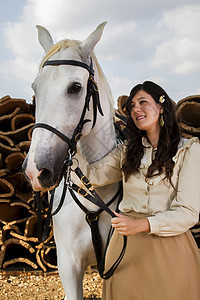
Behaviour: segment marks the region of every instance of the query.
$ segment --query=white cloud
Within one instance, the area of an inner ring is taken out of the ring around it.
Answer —
[[[1,74],[5,77],[16,80],[16,84],[25,86],[30,85],[37,71],[38,66],[43,54],[43,50],[37,40],[37,31],[34,25],[39,24],[45,26],[52,34],[53,39],[57,42],[59,40],[65,38],[85,39],[95,28],[99,23],[105,20],[109,13],[113,8],[113,2],[106,3],[106,11],[104,1],[96,3],[89,0],[80,1],[46,0],[27,0],[20,19],[18,22],[8,22],[4,24],[4,32],[6,40],[6,46],[10,54],[9,60],[2,62],[0,70]],[[133,47],[133,37],[137,32],[137,24],[131,20],[128,20],[122,24],[120,21],[112,26],[107,26],[104,32],[102,46],[99,42],[98,49],[98,53],[101,58],[108,61],[116,61],[120,59],[125,60],[129,57],[138,57],[141,53],[137,47]],[[121,1],[115,1],[115,7],[121,8]],[[125,0],[128,6],[132,0]],[[32,90],[29,89],[28,95],[32,95]],[[92,13],[98,11],[99,18],[96,14]],[[94,26],[90,25],[94,22]]]
[[[189,5],[169,12],[165,13],[163,19],[159,23],[161,30],[167,31],[168,35],[168,39],[163,41],[157,46],[155,50],[155,54],[152,60],[152,66],[155,68],[164,68],[172,73],[177,74],[188,74],[200,70],[200,61],[199,57],[200,49],[200,28],[199,24],[200,16],[200,5],[195,5],[193,6]]]
[[[29,59],[35,56],[39,48],[36,42],[37,42],[37,33],[33,25],[25,22],[20,22],[22,23],[7,23],[7,25],[4,32],[5,32],[6,41],[7,41],[6,45],[8,49],[12,54],[13,56],[17,58],[19,57],[25,60]]]
[[[103,40],[99,53],[102,58],[109,61],[120,61],[135,60],[139,57],[141,57],[141,54],[140,47],[135,47],[135,41],[134,37],[138,35],[139,28],[138,27],[137,23],[132,21],[128,21],[122,24],[115,24],[112,28],[109,26],[105,30],[103,37]]]
[[[155,55],[153,59],[152,65],[155,67],[161,67],[167,69],[171,72],[177,74],[188,74],[200,70],[200,62],[199,58],[200,48],[200,41],[196,40],[197,41],[192,41],[188,38],[178,38],[178,37],[171,40],[167,41],[163,43],[157,47]]]
[[[199,24],[200,12],[200,6],[199,4],[197,5],[187,5],[179,7],[177,9],[164,13],[163,23],[168,27],[172,34],[176,36],[184,37],[186,36],[192,38],[196,38],[199,34],[200,30],[199,26],[196,26]]]
[[[117,99],[120,95],[129,95],[129,93],[131,89],[133,86],[134,85],[138,83],[139,82],[135,80],[135,83],[134,81],[129,79],[130,78],[126,78],[115,76],[111,76],[109,79],[109,83],[111,88],[113,92],[112,92],[115,103],[115,105],[116,107]]]

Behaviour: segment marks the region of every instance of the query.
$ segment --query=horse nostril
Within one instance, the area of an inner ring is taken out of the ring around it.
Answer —
[[[43,169],[41,175],[46,178],[52,177],[51,176],[52,174],[50,170],[46,169]]]
[[[38,178],[43,187],[50,187],[54,185],[55,184],[54,182],[53,173],[49,170],[44,168],[44,169],[41,170],[41,173]]]

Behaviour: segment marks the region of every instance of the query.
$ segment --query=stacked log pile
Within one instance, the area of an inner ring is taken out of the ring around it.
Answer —
[[[22,269],[26,269],[41,270],[45,272],[57,268],[55,248],[42,248],[39,244],[37,236],[37,217],[34,205],[33,192],[31,187],[25,177],[22,171],[22,164],[30,146],[32,129],[35,121],[34,112],[34,104],[28,104],[24,99],[13,99],[7,96],[0,99],[0,229],[1,233],[0,269],[9,270],[13,268]],[[48,241],[53,242],[53,234],[51,229],[48,237]],[[43,206],[44,214],[48,206]],[[44,194],[43,199],[48,195]]]

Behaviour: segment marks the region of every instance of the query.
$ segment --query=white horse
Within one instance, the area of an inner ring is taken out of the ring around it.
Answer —
[[[45,56],[40,66],[39,73],[32,86],[35,94],[36,104],[36,123],[44,123],[54,127],[70,139],[78,123],[83,110],[87,91],[87,84],[89,73],[87,69],[79,66],[62,64],[58,65],[44,65],[44,61],[55,60],[71,60],[81,62],[89,66],[92,57],[95,80],[98,85],[101,105],[104,115],[97,114],[96,125],[92,128],[93,120],[93,104],[90,102],[90,108],[86,112],[85,118],[92,121],[85,124],[82,130],[82,136],[79,142],[79,146],[89,162],[93,162],[104,156],[114,148],[116,144],[115,132],[113,124],[113,115],[114,111],[113,102],[109,86],[93,52],[94,47],[100,39],[106,22],[99,25],[93,33],[88,36],[83,42],[68,40],[63,40],[54,44],[50,34],[43,26],[37,26],[39,42],[45,51]],[[76,204],[68,192],[64,203],[58,214],[53,217],[54,236],[57,248],[58,270],[65,292],[65,299],[78,300],[83,298],[82,280],[87,265],[97,264],[92,243],[90,229],[85,220],[85,214]],[[56,185],[68,150],[68,144],[55,134],[44,128],[34,128],[31,145],[23,167],[35,191],[40,191],[46,188],[50,189]],[[100,216],[99,227],[104,249],[110,225],[110,216],[104,211]],[[100,196],[107,202],[111,199],[118,189],[119,183],[96,189]],[[63,181],[61,181],[55,192],[54,210],[57,206],[62,192]],[[78,195],[79,199],[89,211],[96,211],[98,207]],[[116,209],[116,201],[109,208]]]

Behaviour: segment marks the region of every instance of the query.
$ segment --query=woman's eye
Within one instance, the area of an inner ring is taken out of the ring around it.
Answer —
[[[141,99],[140,104],[142,104],[146,103],[146,100],[142,100]]]
[[[72,94],[76,94],[80,92],[81,91],[81,87],[82,88],[80,83],[75,82],[71,84],[68,88],[68,93]]]

